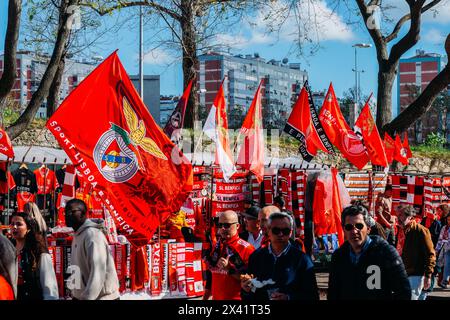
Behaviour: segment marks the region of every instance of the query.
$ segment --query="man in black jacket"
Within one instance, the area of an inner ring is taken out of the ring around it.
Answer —
[[[368,225],[369,216],[366,208],[360,205],[353,205],[344,209],[341,220],[346,240],[342,246],[333,253],[330,269],[328,293],[328,300],[391,300],[396,299],[411,300],[411,290],[403,262],[394,247],[388,244],[387,241],[378,236],[369,236],[370,229]]]
[[[268,245],[257,250],[250,256],[247,270],[248,274],[241,276],[241,296],[243,300],[318,300],[319,298],[315,276],[313,269],[313,264],[310,258],[298,248],[290,243],[289,238],[292,233],[293,227],[293,219],[287,213],[277,212],[271,214],[268,221],[268,230],[270,241]]]

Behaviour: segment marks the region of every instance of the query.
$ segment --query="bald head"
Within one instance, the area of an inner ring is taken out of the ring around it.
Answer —
[[[239,225],[238,220],[239,222],[237,213],[231,210],[226,210],[228,211],[222,212],[219,216],[218,226],[219,228],[219,233],[222,239],[226,240],[230,239],[238,233],[238,231]]]
[[[265,234],[267,235],[268,225],[267,223],[268,221],[269,216],[273,213],[277,212],[281,212],[279,208],[275,206],[271,205],[270,205],[262,208],[258,215],[258,219],[260,226],[264,233]]]

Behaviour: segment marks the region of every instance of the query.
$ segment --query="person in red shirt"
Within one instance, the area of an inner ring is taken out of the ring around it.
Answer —
[[[245,273],[247,267],[250,254],[254,251],[254,247],[250,244],[239,237],[238,230],[239,226],[237,212],[228,210],[220,214],[218,224],[219,241],[217,242],[215,247],[208,262],[212,275],[212,284],[211,291],[213,300],[241,300],[240,291],[241,291],[240,280],[240,275]]]
[[[16,250],[10,241],[0,233],[0,300],[15,300],[15,293],[17,278]]]

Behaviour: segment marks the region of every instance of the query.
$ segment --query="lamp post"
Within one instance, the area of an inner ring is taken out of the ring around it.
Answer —
[[[360,89],[358,85],[358,73],[360,73],[360,71],[358,71],[357,62],[357,48],[369,48],[373,46],[370,44],[362,43],[358,43],[351,46],[355,48],[355,67],[353,70],[355,73],[355,104],[358,105],[359,105],[359,91]]]

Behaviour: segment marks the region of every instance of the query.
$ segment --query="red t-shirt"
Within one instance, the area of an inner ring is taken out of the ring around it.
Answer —
[[[220,269],[216,267],[211,267],[210,269],[212,273],[212,284],[211,291],[213,300],[241,300],[240,291],[241,293],[241,286],[239,280],[228,274],[227,270]],[[239,238],[239,234],[237,234],[228,241],[222,243],[219,254],[220,257],[226,257],[237,253],[247,267],[249,258],[255,249],[251,244]]]
[[[36,202],[36,196],[33,194],[29,192],[25,191],[22,191],[17,193],[17,208],[18,212],[23,212],[25,204],[29,202]]]
[[[0,275],[0,300],[14,300],[14,293],[12,288],[5,278]]]
[[[36,177],[36,181],[38,188],[38,194],[49,194],[53,192],[59,185],[56,178],[55,173],[51,170],[47,168],[39,168],[34,171],[34,173]]]

